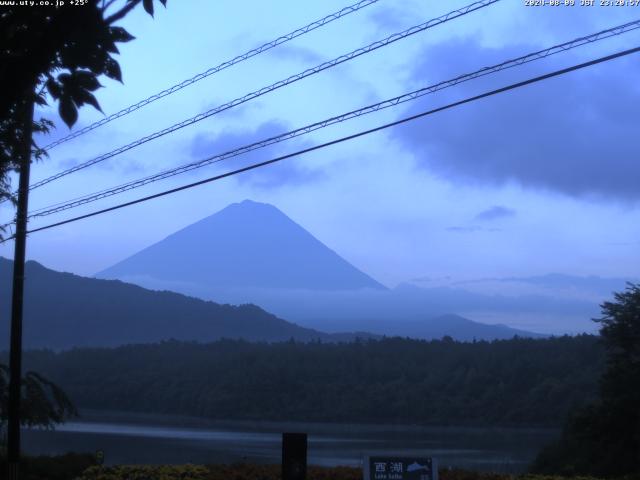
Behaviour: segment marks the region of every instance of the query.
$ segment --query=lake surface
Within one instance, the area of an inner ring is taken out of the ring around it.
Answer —
[[[363,455],[422,455],[436,457],[441,468],[456,467],[487,471],[515,473],[524,471],[542,446],[553,440],[558,434],[557,430],[537,429],[430,427],[388,425],[349,425],[305,423],[230,421],[215,421],[186,417],[154,415],[94,412],[84,412],[81,418],[58,427],[55,431],[23,430],[23,449],[30,454],[61,454],[69,451],[94,453],[98,450],[104,451],[106,464],[137,464],[232,463],[236,462],[279,463],[281,458],[281,432],[308,432],[308,461],[310,465],[333,466],[341,465],[360,466]]]

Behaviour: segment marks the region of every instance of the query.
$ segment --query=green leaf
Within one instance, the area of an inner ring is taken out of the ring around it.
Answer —
[[[91,105],[96,109],[102,113],[104,113],[101,108],[97,100],[93,94],[87,92],[86,95],[85,102]]]
[[[111,58],[109,58],[105,63],[104,71],[106,76],[110,78],[118,81],[122,83],[122,75],[120,67],[117,61]]]
[[[101,108],[97,100],[93,94],[86,90],[78,91],[78,95],[74,98],[74,102],[80,106],[84,104],[90,104],[95,108],[102,113],[104,113]]]
[[[65,88],[73,82],[73,79],[71,74],[67,73],[63,73],[59,75],[58,76],[58,81],[62,84],[63,88]]]
[[[49,78],[46,83],[46,87],[49,93],[52,97],[52,98],[57,99],[61,96],[61,85],[57,82],[56,82],[54,78]]]
[[[107,52],[112,53],[119,54],[120,52],[119,50],[113,41],[105,41],[105,47],[104,47]]]
[[[110,57],[106,51],[102,50],[96,50],[84,60],[83,66],[89,69],[93,72],[97,74],[102,74],[105,70],[105,66],[107,62]]]
[[[153,17],[154,13],[153,0],[143,0],[143,6],[146,12]]]
[[[120,42],[125,43],[135,39],[135,37],[127,32],[123,27],[114,26],[109,28],[111,35],[112,40],[115,42]]]
[[[87,56],[90,51],[85,43],[74,41],[64,43],[60,51],[60,56],[61,62],[66,69],[73,70],[82,66]]]
[[[47,104],[46,98],[41,94],[39,94],[35,96],[35,104],[39,105],[40,106],[46,106]]]
[[[74,80],[76,85],[90,91],[94,91],[102,86],[97,79],[95,74],[93,72],[85,71],[75,71],[74,74]]]
[[[60,116],[70,129],[75,123],[77,121],[78,115],[77,109],[70,97],[65,96],[60,99],[59,106],[59,112]]]

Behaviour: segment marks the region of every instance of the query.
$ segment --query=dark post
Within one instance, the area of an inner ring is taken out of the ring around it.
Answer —
[[[22,129],[23,141],[23,151],[20,159],[19,182],[16,218],[16,227],[14,255],[10,347],[10,371],[8,413],[8,434],[7,457],[9,470],[8,475],[9,480],[18,480],[19,476],[20,448],[20,410],[22,369],[21,365],[22,355],[22,322],[25,257],[29,184],[31,153],[32,129],[34,102],[32,89],[24,99],[24,121]]]
[[[283,433],[282,448],[282,480],[306,480],[307,462],[307,433]]]

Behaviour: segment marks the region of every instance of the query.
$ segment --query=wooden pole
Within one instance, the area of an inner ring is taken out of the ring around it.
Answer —
[[[10,346],[10,371],[8,413],[8,433],[7,456],[9,470],[8,475],[9,480],[18,480],[19,476],[20,448],[20,413],[22,366],[22,328],[24,285],[24,275],[25,261],[29,183],[31,156],[32,128],[34,105],[34,88],[25,97],[24,103],[22,133],[22,150],[19,162],[19,183],[16,216],[16,226],[14,256]]]

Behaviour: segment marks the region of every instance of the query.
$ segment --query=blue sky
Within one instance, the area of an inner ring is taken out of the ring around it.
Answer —
[[[426,118],[408,125],[290,160],[285,163],[102,216],[31,235],[27,256],[55,269],[91,275],[187,225],[245,198],[273,204],[342,256],[387,286],[425,276],[437,283],[534,276],[549,273],[635,278],[640,264],[640,204],[637,107],[640,103],[640,56],[635,55]],[[504,1],[307,79],[32,192],[31,208],[37,208],[115,185],[309,123],[639,17],[640,7],[526,7],[521,0]],[[190,1],[171,1],[151,19],[140,9],[122,23],[138,39],[120,48],[124,85],[105,79],[96,96],[107,114],[347,5],[340,1],[291,2]],[[32,182],[322,62],[466,4],[461,2],[383,1],[189,87],[146,108],[54,149],[49,159],[33,167]],[[632,33],[428,96],[422,100],[311,134],[250,157],[259,160],[332,139],[509,83],[640,44],[640,32]],[[224,166],[205,168],[79,209],[33,222],[33,227],[189,182],[244,163],[230,159]],[[78,128],[101,118],[101,114],[88,108],[81,111]],[[2,245],[0,255],[12,256],[12,245]],[[0,211],[6,219],[11,215],[6,206]],[[56,135],[68,132],[62,125]]]

